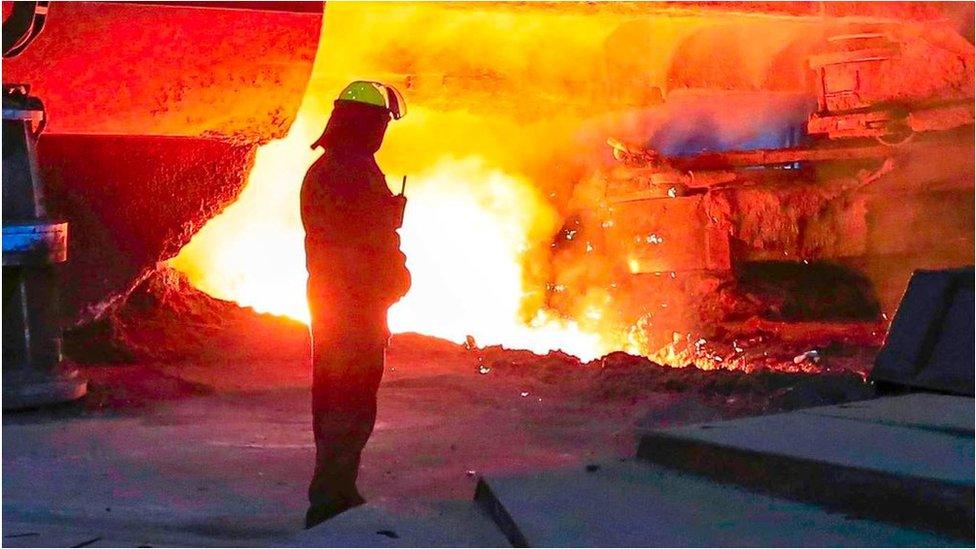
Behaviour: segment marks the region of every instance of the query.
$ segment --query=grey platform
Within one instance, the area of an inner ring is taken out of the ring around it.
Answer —
[[[637,456],[656,464],[796,500],[815,503],[831,509],[936,532],[972,542],[974,519],[974,443],[972,427],[974,404],[973,398],[918,394],[776,415],[650,431],[642,435]]]
[[[444,501],[413,508],[399,510],[368,504],[343,513],[324,523],[281,542],[277,545],[289,547],[508,547],[507,540],[485,511],[471,501]]]
[[[972,546],[974,521],[974,398],[926,394],[913,394],[774,415],[648,431],[641,436],[637,460],[617,461],[527,475],[482,478],[474,496],[514,546]]]
[[[1,541],[3,547],[192,547],[222,547],[265,546],[269,542],[262,540],[231,540],[156,528],[147,528],[139,524],[133,524],[126,528],[118,525],[73,525],[69,522],[46,523],[42,522],[25,522],[17,520],[8,520],[4,518]]]
[[[597,470],[590,472],[583,468],[504,478],[485,477],[478,486],[476,499],[490,511],[513,545],[533,547],[606,546],[614,547],[677,546],[942,546],[967,544],[949,538],[873,521],[855,519],[811,505],[757,494],[735,486],[725,485],[635,460],[601,463]]]
[[[972,398],[925,393],[916,393],[901,396],[875,399],[832,406],[819,407],[799,410],[799,413],[855,420],[873,423],[914,428],[973,437],[976,420],[976,407]]]

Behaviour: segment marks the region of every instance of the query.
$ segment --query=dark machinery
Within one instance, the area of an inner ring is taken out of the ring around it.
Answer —
[[[86,394],[87,384],[76,371],[62,363],[58,273],[57,266],[67,260],[67,222],[49,218],[45,205],[44,184],[38,170],[36,147],[38,138],[45,125],[45,110],[39,98],[31,96],[29,85],[3,83],[2,267],[3,271],[3,409],[31,407],[73,400]],[[9,17],[3,22],[3,58],[11,58],[21,53],[42,30],[47,11],[47,2],[15,2]]]

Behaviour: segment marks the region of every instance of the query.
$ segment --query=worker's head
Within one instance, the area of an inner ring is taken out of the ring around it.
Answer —
[[[385,109],[393,120],[398,120],[406,114],[406,104],[400,92],[396,88],[378,82],[368,81],[354,81],[344,88],[336,101],[343,101],[356,102],[371,105]]]
[[[313,149],[321,146],[327,149],[341,149],[372,154],[379,149],[389,121],[401,118],[405,113],[406,106],[401,95],[395,88],[374,82],[357,81],[348,85],[340,94],[334,104],[334,108],[324,132],[312,146]]]

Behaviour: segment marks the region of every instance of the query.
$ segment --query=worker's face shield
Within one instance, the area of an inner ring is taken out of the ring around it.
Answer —
[[[403,97],[397,89],[391,86],[385,86],[387,97],[387,101],[388,109],[393,119],[394,120],[398,120],[406,115],[406,103]]]

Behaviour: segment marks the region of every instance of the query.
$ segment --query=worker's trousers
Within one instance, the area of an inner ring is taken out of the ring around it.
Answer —
[[[377,392],[384,367],[385,351],[389,336],[386,324],[386,307],[363,302],[338,304],[314,295],[310,284],[309,299],[312,316],[312,355],[313,377],[312,398],[313,428],[316,450],[315,470],[309,489],[310,513],[319,508],[329,514],[363,503],[356,487],[361,453],[374,427],[377,407]]]

